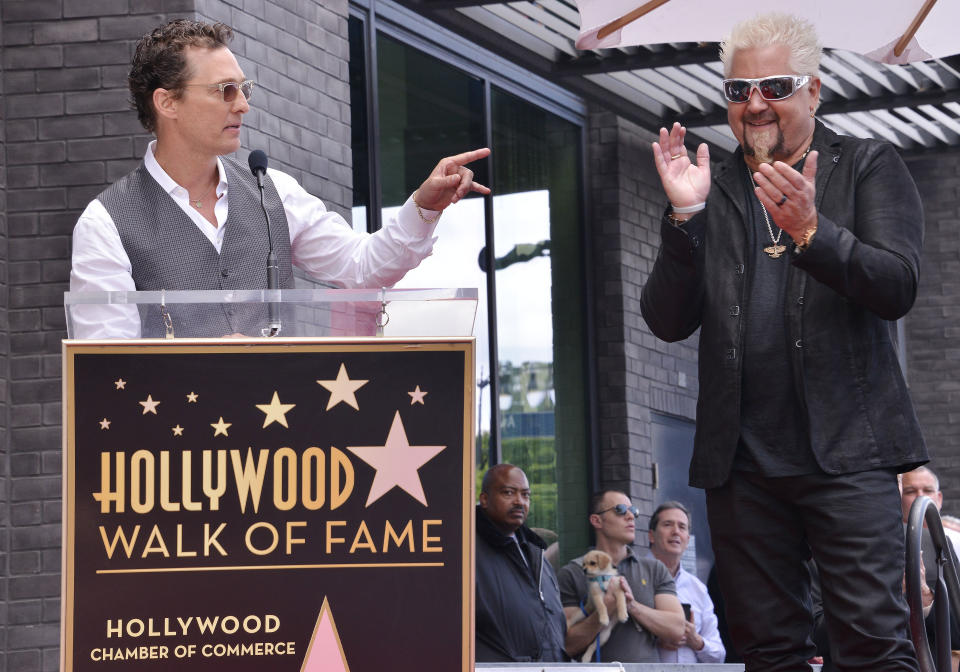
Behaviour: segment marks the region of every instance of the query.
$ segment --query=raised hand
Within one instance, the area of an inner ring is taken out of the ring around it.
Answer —
[[[818,152],[811,150],[804,163],[802,172],[795,171],[789,164],[777,161],[772,164],[761,164],[757,172],[753,174],[756,185],[755,193],[777,225],[799,243],[804,239],[808,231],[815,229],[818,217],[815,202],[816,191],[815,186]]]
[[[709,150],[705,143],[700,144],[696,153],[696,163],[691,162],[684,144],[686,129],[676,121],[668,134],[667,128],[660,128],[659,142],[652,143],[655,164],[667,197],[673,206],[679,208],[687,207],[705,202],[710,188],[710,173]]]
[[[482,148],[449,157],[443,158],[437,165],[416,192],[415,199],[418,206],[428,210],[439,211],[458,201],[472,191],[484,194],[490,194],[490,188],[473,181],[473,171],[465,167],[465,164],[487,157],[490,153],[489,148]]]

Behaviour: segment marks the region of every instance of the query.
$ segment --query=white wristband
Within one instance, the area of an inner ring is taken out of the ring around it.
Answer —
[[[677,207],[671,204],[672,211],[676,214],[686,214],[698,212],[706,208],[706,202],[702,202],[691,206],[681,207]]]

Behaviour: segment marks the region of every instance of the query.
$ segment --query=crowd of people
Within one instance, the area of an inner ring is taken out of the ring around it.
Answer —
[[[547,559],[547,543],[527,526],[532,490],[523,469],[510,464],[497,464],[484,475],[476,513],[476,658],[478,662],[537,662],[706,663],[743,662],[735,644],[722,635],[727,620],[717,586],[711,588],[681,564],[691,538],[691,512],[686,504],[671,500],[658,505],[648,519],[645,550],[636,535],[640,512],[625,492],[605,490],[593,496],[586,518],[596,542],[580,556],[555,569]],[[831,617],[824,611],[817,565],[810,559],[806,565],[812,587],[814,624],[809,634],[816,649],[807,662],[823,665],[824,672],[850,669],[837,665],[825,622]],[[593,568],[585,562],[589,551],[602,551],[612,559],[617,573],[607,581],[617,581],[626,601],[628,619],[616,622],[616,591],[605,585],[602,595],[610,623],[605,625],[589,594]],[[936,473],[923,465],[900,477],[904,534],[911,505],[920,494],[930,498],[939,511],[944,500]],[[935,612],[932,608],[937,577],[937,557],[928,530],[923,530],[925,581],[922,585],[923,612],[931,648],[936,646]],[[954,672],[960,660],[960,626],[951,613],[951,644]],[[959,566],[953,543],[948,536],[946,552],[952,555],[955,568]]]

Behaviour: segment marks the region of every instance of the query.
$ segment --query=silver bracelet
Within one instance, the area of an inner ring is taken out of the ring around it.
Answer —
[[[698,212],[704,209],[706,205],[705,201],[691,206],[681,207],[677,207],[671,204],[672,211],[677,214],[688,214]]]

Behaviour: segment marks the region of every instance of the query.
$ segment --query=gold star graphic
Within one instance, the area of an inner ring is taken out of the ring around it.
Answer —
[[[187,402],[190,403],[196,403],[198,396],[197,394],[191,391],[192,392],[187,395],[186,394]]]
[[[183,434],[184,428],[179,425],[179,424],[172,428],[171,428],[174,436],[182,436]]]
[[[215,428],[214,437],[219,435],[228,436],[227,428],[233,425],[230,423],[225,423],[221,415],[217,423],[211,423],[211,427]]]
[[[121,390],[125,389],[126,381],[125,381],[121,378],[118,379],[118,380],[114,382],[115,385],[117,390]]]
[[[162,402],[152,400],[152,395],[148,395],[147,400],[138,402],[138,403],[144,407],[142,414],[152,413],[157,416],[156,406]]]
[[[285,415],[290,410],[295,407],[295,404],[282,404],[279,399],[277,390],[275,391],[272,400],[269,404],[259,404],[255,406],[266,414],[263,425],[263,429],[274,422],[277,422],[283,426],[289,428]]]
[[[418,403],[425,406],[424,397],[429,393],[426,391],[421,391],[421,390],[418,384],[415,390],[408,392],[408,395],[411,396],[411,405]]]
[[[111,422],[107,418],[103,418],[99,423],[100,427],[104,430],[108,430],[110,426]]]
[[[369,380],[350,380],[344,364],[342,362],[337,377],[335,380],[317,380],[316,382],[331,392],[330,398],[327,405],[326,410],[329,410],[338,403],[343,402],[358,410],[360,410],[355,395],[355,391],[367,383]]]

